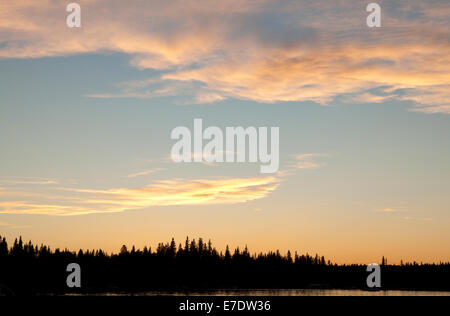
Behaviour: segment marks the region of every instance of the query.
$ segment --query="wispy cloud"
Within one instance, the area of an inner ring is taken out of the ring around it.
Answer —
[[[426,1],[416,0],[382,1],[383,14],[382,29],[370,29],[365,25],[366,3],[355,4],[344,0],[330,1],[286,1],[274,3],[270,1],[233,0],[220,3],[202,0],[147,1],[131,6],[126,2],[115,0],[94,0],[81,2],[83,12],[90,12],[81,29],[68,29],[60,15],[65,14],[60,3],[48,1],[44,4],[33,1],[5,1],[0,4],[0,34],[3,42],[0,46],[0,58],[35,58],[97,52],[117,52],[129,54],[132,67],[161,70],[162,74],[150,79],[125,83],[118,87],[118,92],[100,92],[89,95],[98,98],[151,98],[161,96],[183,97],[182,103],[207,103],[234,98],[270,103],[290,101],[312,101],[322,104],[331,104],[338,96],[351,103],[378,103],[392,100],[409,101],[415,105],[410,110],[428,113],[450,113],[450,23],[448,19],[450,12],[447,0]],[[370,92],[381,87],[389,87],[385,94],[377,95]]]
[[[398,211],[397,209],[391,208],[386,208],[382,209],[378,209],[377,212],[388,213],[397,213]]]
[[[294,162],[278,172],[274,176],[225,178],[225,177],[209,179],[184,179],[180,178],[155,181],[147,186],[134,188],[114,188],[102,189],[50,186],[31,187],[26,185],[19,186],[13,185],[1,188],[0,213],[11,214],[27,214],[63,216],[118,212],[140,209],[157,206],[190,205],[227,204],[243,203],[267,197],[273,191],[277,189],[284,177],[295,174],[298,170],[320,168],[324,163],[319,163],[315,160],[328,155],[317,153],[293,155]],[[127,175],[131,178],[147,175],[167,169],[165,168],[153,168]],[[146,160],[146,162],[171,162],[170,158],[165,157],[158,159]]]
[[[307,154],[302,154],[296,155],[296,159],[295,168],[298,169],[315,169],[324,166],[324,164],[316,161],[315,162],[315,158],[322,157],[325,155],[323,154],[314,153],[311,153]]]
[[[323,168],[326,164],[319,160],[324,158],[329,157],[329,154],[321,153],[303,153],[299,154],[295,154],[290,156],[290,160],[286,163],[286,167],[283,169],[278,171],[276,174],[279,178],[295,175],[296,173],[301,172],[307,170],[311,170]]]
[[[69,215],[79,215],[95,213],[116,212],[137,209],[141,209],[154,206],[225,204],[244,203],[248,201],[264,198],[278,187],[280,179],[275,177],[256,177],[258,178],[199,179],[189,180],[179,179],[158,181],[145,187],[135,188],[121,188],[101,190],[95,189],[60,188],[61,193],[60,197],[52,195],[45,201],[38,202],[34,199],[27,199],[26,191],[21,199],[16,193],[10,201],[0,202],[0,213],[17,214]],[[65,199],[64,192],[69,193],[73,198]]]
[[[128,178],[133,178],[141,176],[149,175],[157,172],[165,170],[165,168],[151,168],[153,169],[149,169],[134,173],[128,175]]]
[[[12,185],[54,185],[59,184],[59,181],[54,179],[45,178],[27,177],[11,177],[7,178],[0,178],[0,183]]]
[[[409,220],[407,221],[411,220],[422,221],[429,222],[433,221],[433,218],[427,217],[423,218],[425,217],[413,217],[407,216],[405,217],[401,217],[405,220]]]

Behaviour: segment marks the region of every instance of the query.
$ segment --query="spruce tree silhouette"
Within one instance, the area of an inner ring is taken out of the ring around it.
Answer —
[[[295,252],[293,258],[291,251],[287,251],[286,255],[282,255],[279,250],[251,255],[247,246],[242,250],[236,246],[232,256],[228,244],[223,253],[215,248],[210,239],[206,245],[202,238],[192,239],[186,238],[184,247],[180,243],[177,249],[175,238],[167,243],[159,243],[155,252],[149,247],[145,247],[141,250],[132,245],[131,252],[126,245],[122,245],[118,254],[109,254],[100,249],[71,251],[58,249],[52,250],[46,245],[35,246],[31,241],[24,243],[20,235],[9,249],[7,239],[0,237],[0,296],[13,293],[17,295],[60,294],[76,291],[81,293],[100,292],[124,292],[129,293],[151,291],[181,291],[208,290],[228,288],[308,288],[312,287],[331,288],[366,288],[366,266],[358,264],[346,265],[337,265],[317,254],[313,257],[308,254],[301,255]],[[402,262],[401,265],[388,265],[384,255],[382,260],[382,284],[384,289],[417,289],[450,290],[450,263],[423,264]],[[82,270],[82,288],[74,289],[66,287],[66,268],[69,263],[78,263]]]

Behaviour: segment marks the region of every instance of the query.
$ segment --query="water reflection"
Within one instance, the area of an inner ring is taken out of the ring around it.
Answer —
[[[193,291],[162,292],[164,291],[152,292],[136,293],[133,295],[150,296],[450,296],[450,292],[434,291],[411,291],[391,290],[369,291],[354,289],[347,290],[337,289],[275,289],[277,290],[270,289],[265,290],[227,290],[205,291]]]

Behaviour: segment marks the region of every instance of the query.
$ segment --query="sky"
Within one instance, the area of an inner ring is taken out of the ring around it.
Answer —
[[[158,1],[78,0],[81,10],[81,28],[69,28],[66,24],[68,2],[20,0],[0,2],[0,234],[11,242],[20,235],[36,243],[71,249],[101,249],[117,253],[123,243],[141,248],[174,238],[181,244],[186,237],[211,239],[218,249],[247,245],[252,252],[280,249],[322,255],[336,263],[378,263],[383,255],[393,264],[402,261],[435,262],[450,260],[450,3],[445,0],[377,0],[381,8],[381,28],[369,28],[366,23],[368,0],[304,1],[233,0],[216,2],[199,0]],[[278,173],[261,174],[259,163],[174,163],[170,158],[172,129],[181,125],[192,129],[195,118],[202,118],[204,127],[280,127],[280,165]]]

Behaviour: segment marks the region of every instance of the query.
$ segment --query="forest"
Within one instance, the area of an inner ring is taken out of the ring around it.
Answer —
[[[177,244],[174,239],[166,243],[159,243],[156,249],[145,247],[141,250],[123,245],[118,253],[109,254],[101,250],[87,250],[71,251],[67,249],[52,249],[45,245],[36,245],[31,242],[24,242],[20,236],[10,247],[5,238],[0,237],[0,295],[38,295],[80,293],[141,293],[149,291],[165,291],[184,292],[221,289],[305,289],[310,288],[367,289],[366,279],[369,273],[363,264],[339,265],[326,260],[324,256],[294,253],[281,254],[278,250],[251,254],[247,247],[230,250],[228,245],[224,251],[217,250],[209,239],[207,243],[201,238],[191,240],[187,237],[183,244]],[[450,290],[450,262],[427,264],[414,262],[391,266],[383,256],[380,263],[382,289],[429,290]],[[66,267],[71,263],[78,263],[81,269],[81,288],[69,288],[66,283],[67,274]]]

